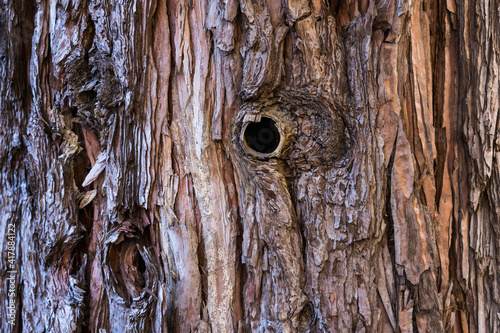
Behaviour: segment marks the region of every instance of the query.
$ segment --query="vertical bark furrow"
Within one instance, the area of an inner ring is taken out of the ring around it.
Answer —
[[[499,329],[500,163],[499,74],[500,10],[493,0],[464,2],[446,1],[200,0],[94,1],[43,0],[36,2],[8,0],[0,3],[0,206],[0,249],[16,249],[14,293],[17,313],[5,331],[90,332],[332,332],[411,332],[448,331],[495,332]],[[3,254],[0,281],[10,287],[9,257]],[[8,289],[3,289],[0,319],[9,319]],[[17,235],[9,237],[12,223]]]
[[[35,4],[30,1],[4,1],[0,6],[0,204],[2,208],[0,215],[0,248],[2,252],[2,257],[0,271],[0,280],[3,287],[0,293],[2,307],[0,314],[3,330],[7,332],[15,332],[23,328],[22,319],[23,297],[24,291],[21,284],[23,265],[27,258],[23,256],[24,239],[33,245],[33,240],[24,238],[23,227],[23,222],[30,219],[32,212],[32,203],[29,199],[28,175],[25,161],[26,151],[25,137],[28,123],[28,111],[30,107],[29,70],[29,57],[32,45],[31,38],[33,33]]]
[[[464,57],[459,66],[461,82],[458,95],[462,97],[459,109],[464,116],[459,128],[465,136],[465,148],[471,164],[466,168],[468,175],[467,189],[471,189],[467,196],[471,208],[459,221],[469,233],[468,241],[459,247],[459,254],[463,259],[461,276],[466,280],[465,289],[473,291],[474,296],[468,299],[468,307],[474,311],[470,315],[468,324],[470,329],[481,331],[493,331],[498,329],[500,323],[498,317],[499,299],[496,294],[499,287],[498,272],[498,243],[495,239],[498,232],[498,210],[499,204],[497,198],[493,193],[498,193],[498,165],[496,140],[499,132],[498,114],[499,110],[498,44],[500,40],[498,20],[499,10],[492,1],[461,4],[457,8],[460,45],[460,54]]]

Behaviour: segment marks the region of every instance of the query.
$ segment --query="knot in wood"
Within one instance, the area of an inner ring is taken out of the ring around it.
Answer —
[[[342,119],[336,110],[332,106],[316,101],[310,103],[290,107],[295,119],[296,133],[296,137],[290,149],[287,159],[288,163],[292,169],[307,170],[312,168],[323,167],[330,168],[343,159],[347,155],[349,146],[349,135],[345,125]]]
[[[260,121],[247,123],[244,127],[243,132],[243,142],[247,150],[251,150],[255,154],[272,154],[279,146],[281,142],[281,134],[277,126],[275,120],[267,117],[262,117]]]
[[[255,103],[247,103],[241,109],[235,122],[235,126],[232,139],[238,142],[237,147],[240,155],[251,159],[264,160],[272,158],[285,158],[293,133],[293,124],[292,120],[287,113],[280,110],[279,105],[271,102],[259,102]]]
[[[247,103],[242,106],[234,123],[233,140],[238,142],[237,147],[240,155],[248,160],[264,160],[275,158],[285,161],[291,169],[302,171],[320,167],[332,168],[347,155],[349,148],[349,134],[337,108],[325,99],[317,96],[283,95],[278,98]]]

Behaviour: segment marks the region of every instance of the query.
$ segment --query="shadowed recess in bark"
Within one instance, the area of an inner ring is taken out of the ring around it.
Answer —
[[[15,325],[3,325],[4,332],[254,332],[500,332],[500,241],[500,143],[499,90],[500,10],[495,1],[365,0],[74,0],[0,0],[0,248],[4,254],[0,267],[0,284],[7,287],[10,263],[15,271]],[[11,309],[0,307],[0,319],[6,324]],[[5,305],[12,300],[5,287],[0,293]]]
[[[273,152],[277,149],[279,145],[281,140],[281,136],[274,120],[266,117],[262,117],[260,121],[256,122],[248,123],[244,129],[244,140],[245,144],[255,152],[265,154],[269,154]]]

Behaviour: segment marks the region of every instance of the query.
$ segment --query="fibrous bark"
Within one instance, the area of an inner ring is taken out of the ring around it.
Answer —
[[[9,285],[9,225],[16,225],[15,324],[4,324],[4,331],[65,332],[347,332],[496,332],[499,328],[499,272],[500,160],[499,90],[500,10],[495,1],[449,1],[194,0],[100,1],[90,0],[8,0],[0,3],[0,189],[2,262],[0,280]],[[7,289],[1,291],[1,320],[7,323],[9,298]]]

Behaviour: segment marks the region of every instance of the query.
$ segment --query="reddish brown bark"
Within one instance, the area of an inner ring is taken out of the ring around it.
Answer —
[[[499,324],[499,270],[500,162],[499,88],[500,12],[494,1],[387,1],[251,0],[177,1],[11,0],[0,3],[0,186],[2,266],[1,316],[5,331],[64,332],[345,332],[497,332]],[[15,225],[15,261],[8,254]],[[13,298],[16,310],[10,325],[9,303]]]

